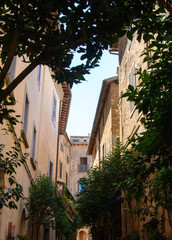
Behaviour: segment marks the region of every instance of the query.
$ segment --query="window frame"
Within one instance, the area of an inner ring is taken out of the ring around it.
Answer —
[[[41,85],[42,71],[42,65],[38,65],[37,68],[37,78],[38,88],[40,92]]]
[[[8,78],[10,83],[14,80],[16,75],[17,61],[17,56],[14,56],[12,60],[12,62],[9,69],[7,75],[8,73]]]
[[[49,154],[49,158],[48,171],[48,176],[52,177],[50,178],[53,179],[53,174],[54,166],[54,162]],[[52,166],[52,167],[51,168],[51,166]]]
[[[129,74],[129,85],[133,86],[135,90],[136,86],[136,73],[135,64],[133,64]],[[133,101],[130,101],[130,118],[131,118],[135,110],[135,106],[136,107]]]
[[[27,88],[25,88],[24,102],[23,105],[23,112],[22,121],[21,134],[24,144],[26,148],[29,148],[29,146],[27,138],[27,134],[29,119],[29,113],[30,103],[29,96],[27,90]]]
[[[66,180],[65,178],[66,183],[66,187],[68,187],[68,181],[69,177],[68,176],[68,172],[66,170]]]
[[[56,118],[57,112],[57,99],[55,93],[53,92],[52,108],[52,110],[51,119],[55,128],[56,124],[56,122],[57,116]]]
[[[62,179],[63,175],[63,166],[62,161],[60,161],[59,172],[59,178]]]
[[[32,157],[34,164],[36,160],[35,161],[36,156],[36,152],[37,142],[37,129],[34,121],[33,125],[32,138],[32,142],[31,155],[31,159]]]
[[[78,168],[78,172],[87,172],[89,168],[89,157],[85,155],[80,155],[79,157]],[[87,164],[81,164],[81,160],[82,158],[86,158],[87,160]]]

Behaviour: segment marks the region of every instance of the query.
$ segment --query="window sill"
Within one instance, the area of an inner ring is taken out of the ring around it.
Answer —
[[[21,136],[23,140],[23,142],[26,148],[29,148],[29,145],[25,134],[24,130],[21,130]]]

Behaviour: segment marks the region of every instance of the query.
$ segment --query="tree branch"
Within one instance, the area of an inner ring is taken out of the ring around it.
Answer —
[[[1,90],[0,95],[0,103],[16,88],[19,84],[19,83],[23,81],[25,77],[35,69],[35,67],[39,65],[40,63],[40,56],[38,57],[23,70],[8,86],[5,90]]]
[[[3,82],[10,67],[15,53],[17,45],[17,40],[18,34],[16,29],[14,32],[14,33],[10,49],[8,54],[7,59],[3,68],[0,74],[0,83],[2,83]]]

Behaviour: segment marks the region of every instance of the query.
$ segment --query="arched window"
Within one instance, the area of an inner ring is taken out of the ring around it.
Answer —
[[[79,240],[87,240],[88,238],[87,237],[87,233],[85,231],[81,230],[79,233]]]
[[[26,234],[26,219],[25,221],[26,217],[26,212],[25,207],[22,212],[20,224],[20,234],[22,235]]]

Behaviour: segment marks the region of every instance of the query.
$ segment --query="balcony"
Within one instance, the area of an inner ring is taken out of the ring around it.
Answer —
[[[89,170],[89,166],[84,164],[85,165],[80,165],[82,164],[78,165],[78,172],[87,172]]]

